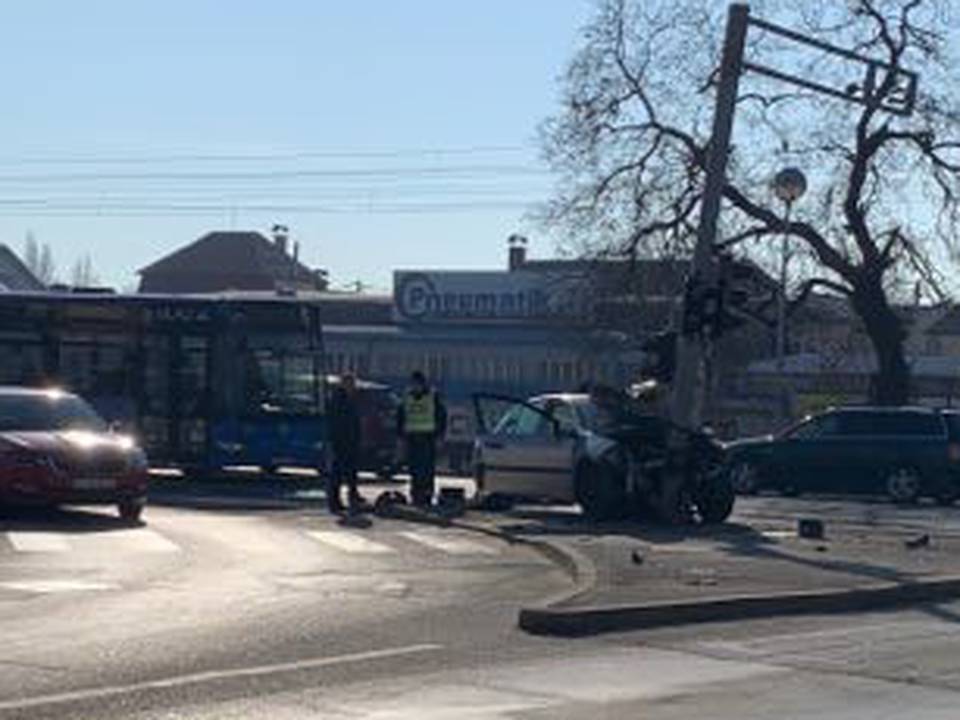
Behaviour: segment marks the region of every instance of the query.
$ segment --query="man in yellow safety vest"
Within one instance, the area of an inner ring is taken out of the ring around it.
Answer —
[[[446,410],[436,390],[429,386],[423,373],[416,370],[411,376],[411,382],[397,413],[398,436],[404,440],[411,481],[411,500],[416,507],[430,507],[434,494],[437,438],[444,435],[446,428]]]

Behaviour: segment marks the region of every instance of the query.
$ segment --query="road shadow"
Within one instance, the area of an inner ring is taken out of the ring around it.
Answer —
[[[677,543],[692,539],[711,540],[721,539],[739,544],[754,545],[770,544],[774,542],[750,525],[738,522],[702,526],[694,525],[677,526],[660,523],[650,520],[631,520],[599,522],[591,520],[578,511],[561,508],[529,506],[522,506],[500,514],[504,521],[498,524],[504,530],[521,535],[574,535],[596,537],[610,536],[627,537],[656,544]]]
[[[111,508],[105,507],[99,510],[63,507],[18,507],[0,506],[0,532],[38,532],[71,534],[104,533],[145,526],[143,522],[131,523],[112,513]]]

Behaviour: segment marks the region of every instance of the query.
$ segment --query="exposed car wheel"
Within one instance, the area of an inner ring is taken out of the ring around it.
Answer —
[[[895,467],[885,475],[885,485],[888,496],[897,504],[914,504],[918,499],[921,491],[922,481],[920,474],[916,469],[908,467]]]
[[[121,518],[125,523],[132,524],[136,524],[140,522],[144,507],[144,503],[134,500],[123,500],[118,505],[118,511]]]
[[[747,461],[738,461],[731,466],[727,476],[734,492],[741,495],[749,495],[756,494],[759,489],[759,472],[757,466]]]
[[[716,524],[724,522],[731,514],[734,506],[736,494],[729,479],[721,474],[717,474],[709,480],[697,499],[697,508],[702,524]]]
[[[628,512],[628,505],[624,480],[614,469],[602,464],[583,465],[577,475],[576,496],[586,516],[591,520],[600,521],[622,518]]]

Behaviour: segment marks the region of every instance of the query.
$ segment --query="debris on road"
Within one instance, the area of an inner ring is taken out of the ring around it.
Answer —
[[[825,536],[825,528],[822,520],[815,518],[800,518],[798,522],[797,534],[800,538],[807,539],[823,539]]]
[[[904,541],[904,546],[908,549],[918,549],[928,547],[931,539],[929,534],[925,533],[917,537]]]

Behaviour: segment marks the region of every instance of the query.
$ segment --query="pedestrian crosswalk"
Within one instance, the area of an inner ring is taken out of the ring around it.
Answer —
[[[336,528],[325,530],[297,529],[295,534],[306,536],[316,547],[347,556],[379,556],[385,559],[402,556],[451,556],[460,558],[494,556],[502,551],[501,543],[493,539],[478,539],[451,531],[421,530],[374,532]],[[0,533],[0,555],[11,552],[27,556],[45,556],[74,554],[109,555],[115,553],[164,555],[182,552],[182,546],[159,530],[147,527],[99,532],[11,531]],[[276,548],[282,548],[285,544],[278,542]]]
[[[41,554],[68,553],[78,551],[144,553],[178,553],[180,549],[178,545],[151,528],[133,528],[100,533],[61,533],[49,531],[11,531],[3,535],[11,548],[17,553]]]
[[[338,530],[327,531],[309,531],[308,535],[319,543],[342,552],[355,555],[392,555],[404,552],[416,552],[421,553],[425,550],[446,555],[461,556],[482,556],[499,554],[500,547],[492,542],[483,543],[457,535],[433,531],[406,531],[378,534],[368,538],[362,531]]]
[[[324,544],[345,552],[355,554],[391,554],[396,551],[390,546],[367,538],[360,534],[347,531],[334,530],[330,531],[307,531],[309,536]]]
[[[454,555],[488,555],[497,554],[498,550],[495,546],[482,543],[457,536],[449,536],[441,533],[408,531],[400,533],[402,537],[414,542],[419,543],[431,549]]]

